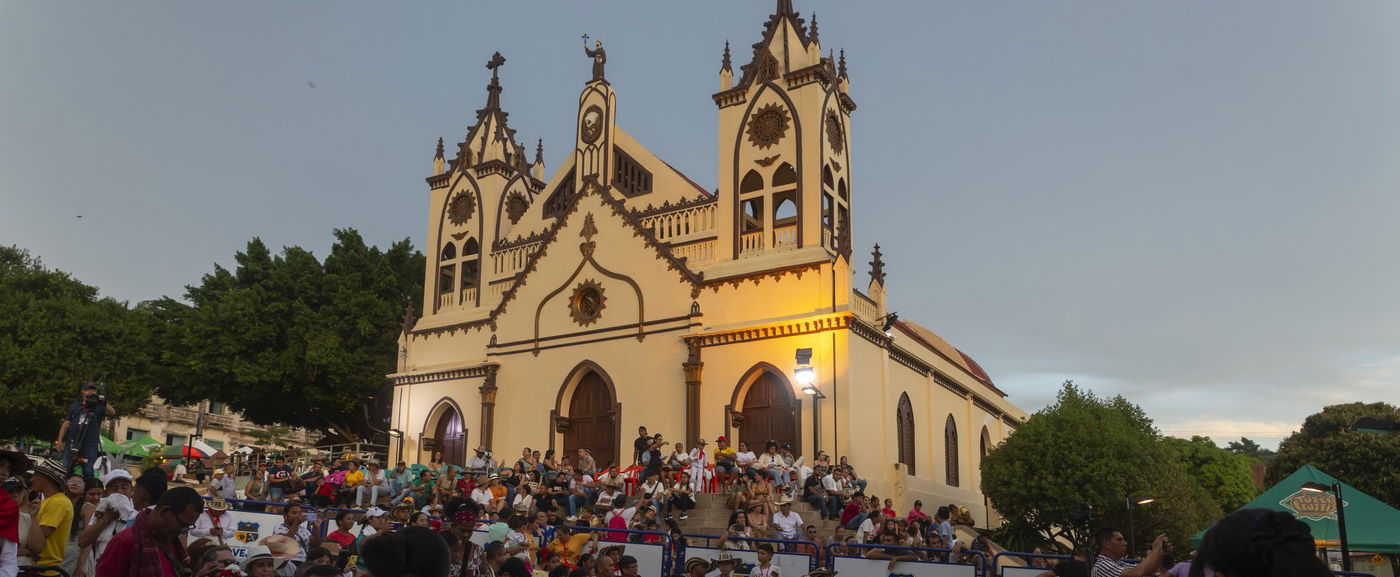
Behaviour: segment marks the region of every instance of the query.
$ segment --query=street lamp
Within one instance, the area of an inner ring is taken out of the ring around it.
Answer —
[[[397,446],[397,457],[396,462],[402,462],[403,445],[404,441],[404,435],[403,431],[396,428],[392,428],[388,430],[389,437],[398,439]]]
[[[816,386],[816,374],[815,369],[811,364],[812,348],[801,348],[796,350],[795,360],[796,364],[793,375],[796,383],[802,387],[802,392],[812,397],[813,411],[814,446],[812,454],[816,454],[820,449],[820,425],[819,400],[826,397]]]
[[[1352,571],[1352,564],[1345,523],[1344,504],[1340,481],[1329,485],[1310,481],[1299,487],[1304,491],[1316,493],[1332,493],[1335,498],[1339,537],[1344,571]]]
[[[1127,513],[1127,527],[1128,533],[1127,537],[1128,543],[1128,556],[1135,558],[1134,533],[1132,515],[1133,507],[1139,505],[1145,505],[1156,501],[1155,497],[1139,495],[1141,496],[1129,497],[1125,498],[1125,506]]]

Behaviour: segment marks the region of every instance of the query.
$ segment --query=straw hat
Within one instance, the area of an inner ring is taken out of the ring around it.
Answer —
[[[276,558],[267,546],[255,543],[247,546],[245,550],[246,554],[245,558],[240,563],[240,567],[244,572],[248,571],[251,564],[260,559],[273,559],[274,568],[280,568],[285,562],[285,560]]]
[[[722,563],[731,563],[737,565],[742,563],[742,559],[739,558],[726,551],[720,553],[718,557],[711,560],[711,564],[716,566]]]
[[[294,558],[301,553],[301,548],[298,542],[290,536],[277,534],[266,537],[259,541],[260,544],[268,548],[272,557],[279,561],[278,566]]]
[[[231,505],[225,498],[214,498],[207,505],[207,509],[214,511],[226,511],[231,509]]]
[[[67,473],[62,463],[53,459],[45,458],[38,461],[33,464],[33,470],[36,474],[40,474],[50,479],[59,487],[63,487],[65,484]]]
[[[598,554],[600,555],[608,555],[611,551],[616,550],[620,553],[625,553],[625,545],[611,545],[601,549]]]
[[[703,558],[696,557],[688,559],[685,563],[685,571],[688,575],[692,568],[702,564],[707,572],[715,566],[708,560]]]
[[[5,460],[10,462],[10,469],[11,475],[16,475],[33,467],[32,461],[28,456],[21,452],[17,451],[0,450],[0,460]]]

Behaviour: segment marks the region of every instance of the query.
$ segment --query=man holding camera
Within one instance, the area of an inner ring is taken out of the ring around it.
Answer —
[[[62,452],[64,468],[68,471],[73,471],[75,457],[80,460],[83,477],[94,478],[93,464],[98,457],[100,430],[103,418],[116,415],[114,408],[108,404],[104,395],[100,394],[96,384],[89,382],[81,386],[81,399],[70,406],[55,443],[55,448]]]

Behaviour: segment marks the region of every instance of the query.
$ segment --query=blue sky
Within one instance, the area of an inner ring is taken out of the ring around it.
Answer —
[[[852,123],[856,241],[862,253],[878,241],[885,250],[895,308],[972,354],[1019,405],[1034,411],[1067,379],[1139,402],[1169,435],[1250,436],[1271,445],[1324,405],[1355,400],[1400,402],[1400,267],[1395,266],[1400,208],[1400,3],[1387,1],[1095,2],[848,2],[796,0],[800,12],[817,11],[825,47],[846,48],[857,109]],[[602,38],[609,52],[608,75],[619,93],[620,124],[654,152],[708,188],[716,182],[716,114],[712,101],[724,40],[744,48],[758,39],[770,1],[616,2],[413,3],[331,2],[3,2],[0,12],[0,243],[22,246],[117,298],[136,301],[177,294],[256,235],[272,246],[299,245],[324,253],[335,227],[356,227],[377,244],[426,235],[425,177],[437,137],[458,141],[485,98],[486,61],[496,49],[505,55],[503,103],[524,142],[544,138],[547,166],[557,166],[570,139],[576,94],[590,74],[579,36]]]

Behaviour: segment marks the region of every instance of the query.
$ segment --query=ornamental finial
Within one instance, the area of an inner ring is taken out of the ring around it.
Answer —
[[[883,286],[886,275],[884,271],[884,264],[880,247],[877,243],[872,253],[872,261],[869,263],[870,267],[870,274],[872,281]]]

